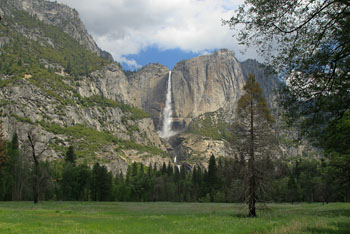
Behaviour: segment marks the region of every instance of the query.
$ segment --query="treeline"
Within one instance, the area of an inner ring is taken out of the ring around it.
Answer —
[[[34,171],[33,161],[19,149],[17,137],[15,134],[12,141],[6,144],[7,158],[0,166],[0,200],[33,200],[33,186],[35,181],[39,181],[39,200],[64,200],[87,201],[136,201],[140,202],[157,201],[192,202],[246,202],[247,184],[247,163],[244,159],[234,158],[215,158],[213,154],[209,161],[208,169],[197,166],[191,169],[188,165],[176,166],[171,163],[160,166],[156,164],[146,166],[140,163],[133,163],[129,166],[125,175],[121,172],[114,176],[105,167],[96,162],[91,169],[88,165],[76,165],[75,156],[73,147],[69,147],[65,156],[64,162],[53,161],[49,162],[40,162],[39,172]],[[301,157],[297,159],[287,161],[280,159],[273,160],[267,157],[257,162],[258,170],[263,171],[264,183],[259,185],[260,193],[257,201],[276,202],[319,202],[348,201],[348,188],[337,182],[337,178],[333,177],[332,167],[325,161]]]

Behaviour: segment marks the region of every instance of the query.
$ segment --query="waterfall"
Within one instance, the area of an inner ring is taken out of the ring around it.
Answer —
[[[168,82],[167,92],[166,97],[165,107],[163,113],[163,127],[159,134],[161,138],[168,138],[176,134],[177,133],[171,130],[172,124],[172,108],[171,101],[172,103],[171,82],[171,71],[169,71]]]

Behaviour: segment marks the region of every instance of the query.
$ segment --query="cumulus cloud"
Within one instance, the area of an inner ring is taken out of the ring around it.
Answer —
[[[231,49],[235,51],[239,59],[244,59],[248,57],[256,56],[254,52],[249,51],[245,56],[237,52],[243,49],[241,48],[232,36],[233,33],[228,26],[222,26],[221,19],[229,19],[238,5],[242,4],[244,0],[173,0],[169,1],[159,0],[83,0],[59,0],[59,2],[64,3],[71,7],[77,9],[90,34],[93,36],[99,46],[103,49],[111,53],[117,61],[123,62],[138,67],[137,63],[133,60],[128,60],[124,55],[136,54],[150,46],[156,46],[161,50],[176,49],[180,49],[184,51],[205,54],[209,51],[214,49],[225,48]]]

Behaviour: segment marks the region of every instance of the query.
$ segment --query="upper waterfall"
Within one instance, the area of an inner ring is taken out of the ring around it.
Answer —
[[[166,97],[165,107],[163,111],[163,126],[159,134],[161,138],[167,138],[172,136],[176,134],[176,132],[172,131],[172,97],[171,78],[171,71],[169,71],[168,82],[167,92]]]

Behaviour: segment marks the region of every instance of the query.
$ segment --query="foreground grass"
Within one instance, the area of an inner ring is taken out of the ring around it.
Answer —
[[[37,205],[27,202],[0,202],[0,233],[350,233],[350,203],[337,203],[325,205],[319,204],[275,204],[259,205],[258,218],[254,219],[246,217],[247,211],[246,206],[239,204],[178,203],[128,203],[110,202],[106,203],[92,202],[42,202]]]

